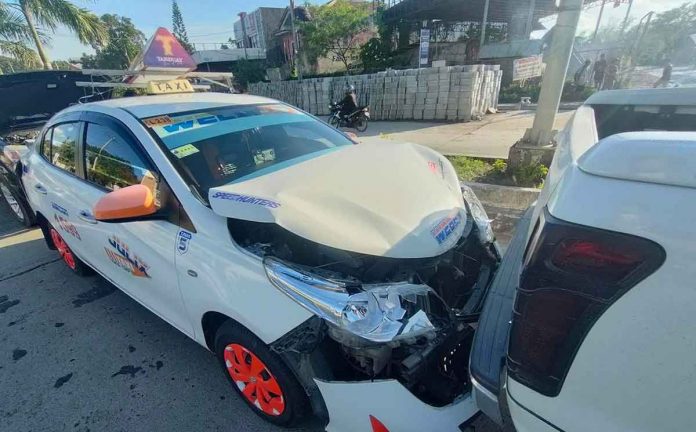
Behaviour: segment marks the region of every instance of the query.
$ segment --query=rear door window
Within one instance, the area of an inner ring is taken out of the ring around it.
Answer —
[[[79,136],[80,125],[77,121],[73,123],[65,123],[55,126],[45,134],[42,152],[43,156],[53,165],[70,173],[76,174],[77,170],[76,158],[77,144]]]
[[[43,135],[42,147],[41,152],[45,159],[49,161],[51,161],[51,146],[52,128],[48,130],[47,130],[44,136]]]

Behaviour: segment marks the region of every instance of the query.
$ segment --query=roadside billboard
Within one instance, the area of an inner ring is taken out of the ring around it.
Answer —
[[[519,81],[541,76],[543,71],[542,55],[537,55],[535,56],[527,57],[514,60],[513,65],[513,81]]]

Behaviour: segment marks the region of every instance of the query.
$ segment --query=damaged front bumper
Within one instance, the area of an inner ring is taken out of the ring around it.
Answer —
[[[326,427],[326,431],[371,431],[372,418],[378,420],[388,431],[411,432],[436,431],[449,432],[461,432],[460,426],[467,423],[477,413],[478,409],[469,395],[464,395],[445,407],[434,407],[424,403],[413,395],[398,380],[386,380],[355,382],[330,382],[315,380],[328,408],[330,421]]]
[[[469,353],[475,329],[473,325],[461,323],[457,327],[439,332],[432,340],[422,339],[411,344],[366,344],[360,347],[351,346],[354,341],[343,341],[324,320],[314,317],[272,344],[271,348],[282,357],[291,368],[309,396],[314,413],[328,423],[328,431],[370,430],[370,415],[375,418],[390,431],[421,431],[425,430],[454,431],[474,417],[478,410],[472,399],[467,370]]]
[[[314,314],[312,318],[271,344],[271,348],[282,357],[291,368],[309,396],[314,412],[328,422],[328,430],[369,430],[371,415],[390,430],[456,430],[478,412],[473,400],[468,369],[470,352],[482,303],[501,260],[485,212],[477,201],[469,197],[466,201],[468,214],[462,236],[453,248],[441,256],[426,259],[379,261],[372,266],[386,276],[362,282],[358,273],[339,272],[328,259],[324,265],[299,264],[280,259],[274,254],[263,255],[263,260],[269,280],[282,292]],[[372,258],[358,257],[367,262]]]

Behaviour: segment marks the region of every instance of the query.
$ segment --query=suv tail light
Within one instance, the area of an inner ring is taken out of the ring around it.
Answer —
[[[538,227],[529,244],[525,263],[521,276],[514,307],[507,362],[509,376],[542,394],[552,397],[559,394],[564,380],[577,351],[590,329],[607,308],[630,289],[658,269],[665,260],[665,250],[653,241],[630,235],[574,224],[556,219],[545,208]]]

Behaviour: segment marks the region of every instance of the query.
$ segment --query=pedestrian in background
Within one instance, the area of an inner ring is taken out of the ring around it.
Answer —
[[[582,66],[577,70],[574,76],[574,82],[576,86],[582,85],[586,85],[588,80],[588,76],[589,68],[591,64],[591,60],[586,60]]]
[[[617,83],[619,71],[619,58],[616,57],[611,59],[606,68],[604,76],[604,80],[602,88],[604,90],[612,90],[617,87]]]
[[[667,87],[667,86],[671,80],[673,67],[671,63],[670,59],[666,59],[665,61],[661,78],[655,83],[654,88],[663,87]]]
[[[602,89],[603,81],[604,81],[605,73],[607,67],[607,63],[605,54],[601,54],[599,60],[596,61],[593,68],[593,77],[596,89]]]

